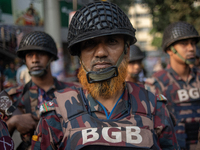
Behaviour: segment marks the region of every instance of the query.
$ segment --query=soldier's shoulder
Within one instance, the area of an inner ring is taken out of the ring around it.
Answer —
[[[55,109],[55,105],[56,105],[54,101],[52,99],[51,101],[45,102],[40,105],[40,115],[44,114],[48,112],[54,111]]]
[[[145,80],[145,84],[149,85],[153,85],[156,81],[155,77],[150,77]]]
[[[15,94],[22,93],[24,88],[24,86],[22,85],[19,86],[11,87],[4,90],[10,95],[14,95]]]
[[[155,77],[159,77],[165,75],[167,72],[167,70],[163,69],[161,70],[156,72],[151,76]]]
[[[79,82],[66,82],[65,85],[66,83],[69,87],[73,87],[73,86],[78,88],[82,86],[81,85]]]
[[[156,94],[156,98],[158,102],[159,101],[162,102],[167,103],[167,98],[162,94]]]

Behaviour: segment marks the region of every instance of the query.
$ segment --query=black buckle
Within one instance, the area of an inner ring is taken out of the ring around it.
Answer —
[[[92,71],[87,72],[86,76],[87,76],[88,83],[92,83],[97,82],[104,81],[114,77],[118,76],[118,70],[117,66],[112,66],[108,68],[107,68],[102,71],[96,71],[98,72]],[[101,75],[106,73],[110,71],[110,70],[114,69],[115,69],[115,71],[113,75],[104,79],[97,80],[93,79],[92,79],[88,76],[91,74]]]

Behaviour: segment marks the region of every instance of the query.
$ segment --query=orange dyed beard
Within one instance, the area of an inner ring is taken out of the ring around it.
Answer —
[[[79,70],[78,77],[79,81],[84,89],[86,89],[91,95],[94,99],[101,97],[106,99],[110,98],[110,97],[118,92],[124,88],[124,84],[126,76],[126,71],[128,63],[128,60],[124,58],[120,65],[118,69],[118,76],[104,81],[92,83],[88,83],[85,70],[83,69],[82,64]]]

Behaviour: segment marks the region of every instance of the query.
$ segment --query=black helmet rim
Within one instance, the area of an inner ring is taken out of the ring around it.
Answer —
[[[20,48],[17,52],[17,56],[22,59],[23,59],[25,58],[25,54],[29,52],[30,51],[43,51],[48,53],[52,55],[53,55],[55,61],[56,60],[58,59],[58,56],[57,56],[53,53],[50,52],[49,49],[43,47],[35,46],[29,45],[31,46],[26,46],[22,48]]]
[[[103,36],[110,35],[122,34],[128,37],[129,38],[130,44],[133,44],[137,41],[135,37],[135,30],[130,22],[130,21],[127,15],[115,4],[110,2],[97,1],[88,4],[84,7],[77,11],[73,17],[70,24],[69,29],[67,40],[68,45],[68,49],[71,55],[80,55],[80,50],[76,48],[79,43],[89,39]]]
[[[137,39],[133,36],[132,35],[130,31],[131,30],[123,29],[117,29],[119,30],[114,31],[116,30],[111,30],[105,31],[105,29],[103,33],[100,32],[99,34],[99,31],[92,32],[92,34],[87,36],[85,35],[89,33],[87,33],[82,36],[77,36],[77,38],[76,38],[72,41],[71,42],[69,46],[68,44],[68,48],[72,56],[73,54],[73,56],[77,55],[77,51],[73,51],[72,49],[74,48],[72,47],[82,42],[90,39],[99,37],[109,35],[119,35],[117,34],[128,36],[131,42],[130,45],[131,45],[137,42]],[[83,37],[85,38],[82,38]]]
[[[57,54],[58,51],[57,50],[56,44],[52,37],[47,33],[42,31],[34,31],[29,33],[25,35],[24,35],[19,45],[19,47],[16,52],[18,56],[19,57],[23,59],[24,59],[26,51],[34,50],[37,51],[44,51],[48,53],[49,54],[53,55],[54,59],[54,60],[58,59]]]
[[[162,49],[165,51],[165,53],[168,48],[169,47],[173,44],[177,42],[182,40],[189,39],[193,38],[196,39],[197,43],[196,41],[197,44],[200,40],[200,36],[184,36],[186,37],[182,37],[175,39],[177,40],[173,40],[169,41],[169,43],[165,45],[166,46]]]

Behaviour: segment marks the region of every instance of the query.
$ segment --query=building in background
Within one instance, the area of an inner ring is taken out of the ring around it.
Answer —
[[[20,41],[21,36],[33,31],[45,31],[45,23],[44,12],[45,14],[43,0],[0,0],[0,30],[1,34],[0,39],[0,54],[4,57],[0,57],[2,59],[5,61],[12,61],[17,58],[16,54],[15,52]],[[77,69],[79,65],[78,59],[70,56],[67,50],[67,39],[69,20],[70,15],[74,10],[73,6],[73,2],[75,2],[77,6],[75,7],[78,9],[86,3],[94,1],[92,0],[58,0],[59,4],[60,14],[60,20],[61,30],[60,34],[62,45],[63,50],[64,70],[68,79],[73,81],[73,77],[76,73]],[[56,70],[57,69],[51,69]]]
[[[151,45],[153,38],[151,34],[150,36],[150,32],[152,28],[152,17],[150,13],[149,14],[149,9],[146,4],[141,4],[141,0],[135,0],[135,3],[131,6],[129,10],[129,15],[128,13],[131,22],[133,26],[136,30],[136,34],[137,42],[136,44],[141,47],[144,51],[153,51],[157,50],[156,48]]]

